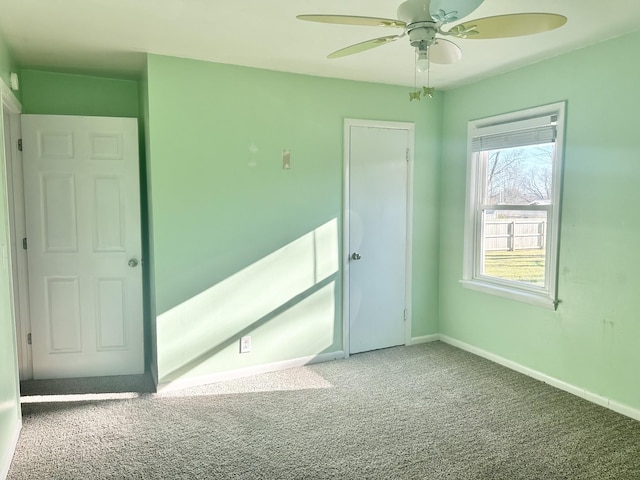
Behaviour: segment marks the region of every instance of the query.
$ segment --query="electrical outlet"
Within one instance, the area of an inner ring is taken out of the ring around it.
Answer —
[[[249,353],[251,350],[251,336],[245,336],[240,338],[240,353]]]

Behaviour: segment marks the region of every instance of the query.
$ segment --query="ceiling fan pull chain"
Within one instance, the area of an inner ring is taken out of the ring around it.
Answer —
[[[427,97],[432,100],[435,89],[434,88],[430,86],[430,70],[429,68],[427,75],[427,86],[423,86],[422,89],[422,93],[423,97]]]
[[[409,101],[417,100],[420,101],[421,99],[420,95],[421,93],[417,86],[417,68],[414,68],[414,91],[409,92]],[[414,61],[415,61],[417,65],[417,57],[414,57]]]

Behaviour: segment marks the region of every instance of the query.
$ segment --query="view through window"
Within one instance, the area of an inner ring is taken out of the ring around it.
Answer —
[[[486,187],[482,205],[482,258],[480,274],[510,280],[528,283],[533,285],[544,286],[545,281],[546,233],[552,197],[552,172],[555,144],[549,143],[530,146],[491,150],[477,153],[480,160],[484,165]]]

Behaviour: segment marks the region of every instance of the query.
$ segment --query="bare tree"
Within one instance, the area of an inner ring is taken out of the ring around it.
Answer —
[[[523,170],[522,184],[521,188],[529,203],[550,201],[551,197],[553,151],[549,146],[543,147],[536,146],[535,148],[529,149],[529,158],[527,162],[527,167]]]
[[[548,146],[536,146],[532,147],[513,148],[490,151],[487,161],[487,202],[495,204],[527,204],[548,201],[551,195],[551,187],[552,149]]]

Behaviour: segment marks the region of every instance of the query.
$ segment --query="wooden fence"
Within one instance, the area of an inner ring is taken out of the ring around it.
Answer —
[[[486,221],[484,227],[484,251],[509,251],[531,249],[545,249],[546,219],[533,218],[531,219],[499,220],[491,221]]]

